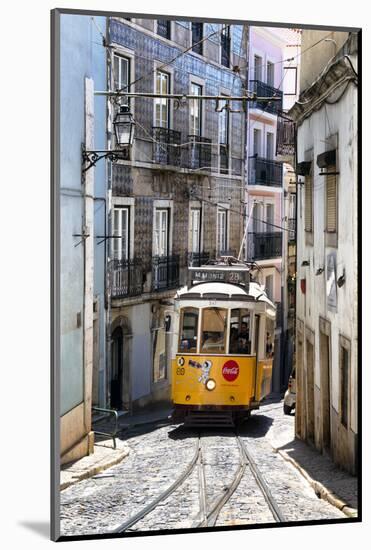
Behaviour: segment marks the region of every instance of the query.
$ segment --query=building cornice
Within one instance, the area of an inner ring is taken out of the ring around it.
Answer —
[[[299,99],[288,112],[288,116],[294,120],[297,125],[301,125],[303,121],[315,111],[319,110],[326,101],[329,96],[340,89],[339,100],[344,90],[350,82],[358,83],[358,75],[355,70],[353,65],[352,60],[349,56],[345,56],[336,61],[326,68],[310,87],[300,94]]]
[[[319,110],[328,97],[338,90],[338,99],[334,99],[335,102],[339,100],[349,83],[353,82],[358,85],[357,60],[357,33],[351,33],[347,41],[335,57],[329,61],[327,65],[314,82],[300,94],[299,99],[288,112],[288,116],[291,118],[299,125],[309,116],[315,111]]]

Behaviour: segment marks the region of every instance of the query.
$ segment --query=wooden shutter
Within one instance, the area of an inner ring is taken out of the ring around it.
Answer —
[[[337,198],[336,177],[335,173],[336,171],[336,167],[332,165],[327,167],[327,170],[330,174],[326,176],[326,230],[329,232],[337,232]]]
[[[309,175],[305,177],[305,231],[309,232],[313,232],[313,182],[312,177],[313,176]]]

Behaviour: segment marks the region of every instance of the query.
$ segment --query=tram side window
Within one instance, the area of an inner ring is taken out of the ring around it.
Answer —
[[[216,308],[204,308],[202,315],[202,325],[201,348],[201,353],[207,353],[224,354],[226,345],[227,310]]]
[[[181,326],[179,342],[179,352],[197,352],[197,342],[198,322],[199,310],[196,308],[186,308],[182,310],[181,322]]]
[[[249,310],[243,309],[231,309],[230,332],[229,354],[251,354],[251,329],[250,314]]]
[[[265,346],[265,354],[267,358],[269,358],[273,357],[274,351],[274,322],[272,319],[266,318],[266,325]]]

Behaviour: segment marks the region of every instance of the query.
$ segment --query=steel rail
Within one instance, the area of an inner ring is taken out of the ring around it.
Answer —
[[[239,446],[240,456],[240,464],[238,468],[235,473],[234,477],[231,483],[225,488],[225,492],[222,496],[217,498],[214,503],[206,514],[206,518],[202,522],[197,523],[196,527],[209,527],[215,526],[218,517],[221,510],[231,497],[237,488],[244,474],[246,469],[247,463],[246,459],[240,447]]]
[[[239,435],[236,435],[237,439],[241,447],[241,451],[242,451],[246,458],[251,471],[259,487],[260,488],[267,503],[276,522],[286,522],[285,518],[271,493],[269,488],[260,472],[251,455],[247,449],[245,444]]]
[[[198,438],[196,451],[192,460],[184,471],[169,488],[164,491],[144,508],[136,514],[121,524],[114,530],[109,533],[111,534],[115,534],[124,532],[147,515],[154,509],[156,508],[158,504],[164,500],[169,496],[190,476],[199,457],[201,450],[200,442],[200,438]]]

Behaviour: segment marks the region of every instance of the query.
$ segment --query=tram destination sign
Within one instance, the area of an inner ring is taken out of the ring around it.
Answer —
[[[197,268],[190,268],[190,276],[193,281],[202,282],[223,282],[235,284],[246,284],[250,281],[249,271],[248,269],[244,270],[223,269]]]

